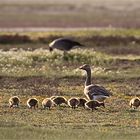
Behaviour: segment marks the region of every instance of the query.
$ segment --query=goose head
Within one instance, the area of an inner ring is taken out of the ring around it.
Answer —
[[[85,64],[81,66],[78,68],[86,71],[87,71],[91,70],[90,66],[87,64]]]

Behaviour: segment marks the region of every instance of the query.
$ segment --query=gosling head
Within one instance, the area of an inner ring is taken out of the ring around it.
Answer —
[[[105,109],[105,103],[104,102],[100,102],[100,106],[103,106]]]

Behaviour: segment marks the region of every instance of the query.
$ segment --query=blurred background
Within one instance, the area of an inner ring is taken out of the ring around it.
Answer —
[[[24,27],[33,28],[37,28],[35,27],[42,28],[57,28],[57,27],[61,28],[65,28],[98,27],[107,27],[130,28],[139,28],[140,26],[140,0],[0,0],[0,29],[9,28],[26,28]]]

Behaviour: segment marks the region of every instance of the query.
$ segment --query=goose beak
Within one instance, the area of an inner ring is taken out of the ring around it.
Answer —
[[[53,48],[51,47],[49,47],[49,51],[52,52],[53,50]]]
[[[83,69],[82,65],[81,67],[80,65],[79,69]]]

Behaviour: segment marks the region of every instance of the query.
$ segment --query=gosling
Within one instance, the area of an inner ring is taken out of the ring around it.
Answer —
[[[72,97],[74,98],[70,98],[68,101],[68,105],[73,109],[78,108],[79,103],[80,103],[78,99],[79,98]]]
[[[19,107],[20,99],[19,100],[18,96],[12,96],[9,100],[9,105],[10,109],[12,107]]]
[[[103,106],[105,109],[105,105],[104,102],[100,102],[96,100],[91,100],[85,103],[85,107],[92,110],[93,112],[94,109],[97,110],[97,107]]]
[[[79,105],[77,106],[82,107],[86,108],[85,107],[85,103],[89,101],[85,98],[79,98]]]
[[[138,108],[140,105],[140,99],[137,97],[135,97],[131,99],[129,103],[130,107],[134,109]]]
[[[42,105],[43,109],[47,108],[47,109],[51,110],[49,109],[53,106],[53,102],[50,98],[46,98],[42,101]]]
[[[52,100],[57,97],[59,96],[51,96],[50,99]]]
[[[29,98],[27,101],[27,106],[32,109],[33,106],[35,110],[37,107],[38,109],[38,100],[35,98]]]
[[[67,99],[65,97],[61,96],[56,96],[56,97],[52,99],[52,100],[56,106],[60,106],[62,104],[67,104]]]

